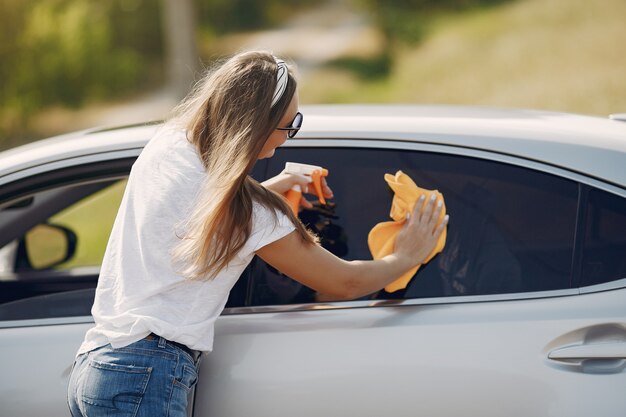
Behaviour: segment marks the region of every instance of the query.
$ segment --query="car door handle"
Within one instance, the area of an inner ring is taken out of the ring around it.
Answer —
[[[594,344],[573,346],[560,348],[551,351],[548,356],[550,359],[557,360],[584,359],[626,359],[626,342],[618,342],[614,343],[600,343]]]

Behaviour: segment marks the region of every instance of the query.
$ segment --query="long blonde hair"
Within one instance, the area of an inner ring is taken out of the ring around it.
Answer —
[[[183,235],[172,253],[176,262],[181,264],[179,272],[189,279],[212,279],[230,262],[250,237],[253,201],[273,210],[279,210],[289,217],[303,241],[316,244],[317,238],[310,233],[292,212],[283,197],[265,188],[249,176],[266,141],[278,125],[285,113],[295,93],[296,81],[290,69],[287,87],[281,99],[272,107],[271,100],[276,84],[277,65],[273,56],[266,52],[245,52],[234,56],[207,73],[190,94],[175,110],[175,116],[168,122],[179,125],[187,130],[188,140],[195,146],[208,174],[192,211],[185,222]]]

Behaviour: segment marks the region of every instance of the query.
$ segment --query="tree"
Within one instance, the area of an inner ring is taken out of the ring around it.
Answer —
[[[200,62],[198,56],[195,31],[196,27],[193,0],[162,0],[163,29],[165,45],[167,87],[179,98],[183,98],[192,86],[200,66]]]

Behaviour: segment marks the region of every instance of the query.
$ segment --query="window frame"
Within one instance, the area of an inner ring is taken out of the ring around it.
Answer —
[[[584,238],[581,232],[584,228],[583,222],[586,215],[587,195],[589,189],[593,188],[626,198],[626,189],[599,180],[581,173],[543,162],[519,157],[514,155],[465,147],[399,140],[377,139],[353,139],[307,138],[288,141],[282,147],[287,148],[349,148],[411,151],[460,156],[507,164],[529,169],[575,182],[579,187],[573,248],[573,266],[578,270],[573,270],[570,288],[544,291],[503,294],[476,295],[386,300],[362,300],[340,301],[300,304],[237,307],[225,309],[222,314],[227,315],[337,309],[396,306],[413,306],[439,304],[455,304],[553,298],[577,295],[626,288],[626,278],[587,287],[578,287],[582,257],[582,245]]]
[[[25,198],[36,193],[64,186],[102,180],[126,177],[130,171],[132,164],[140,154],[142,148],[129,150],[109,152],[57,160],[25,169],[13,172],[0,178],[0,209],[7,205],[9,201],[14,201],[21,198]]]

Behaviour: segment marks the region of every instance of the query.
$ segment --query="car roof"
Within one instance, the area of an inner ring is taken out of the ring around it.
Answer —
[[[362,139],[395,140],[453,146],[511,155],[564,168],[626,188],[626,123],[603,118],[545,111],[467,106],[362,105],[310,105],[301,107],[305,116],[302,131],[292,141],[307,139]],[[36,165],[77,156],[118,150],[141,149],[160,127],[158,123],[110,129],[91,129],[36,142],[0,153],[0,176]]]

